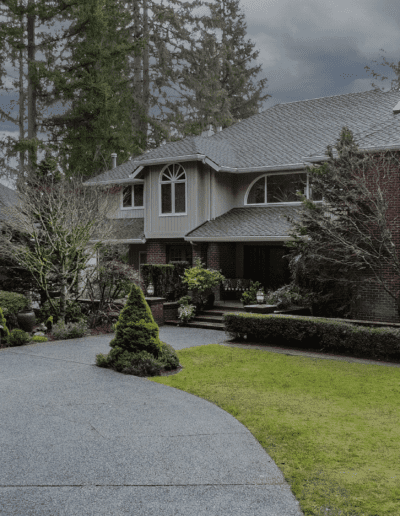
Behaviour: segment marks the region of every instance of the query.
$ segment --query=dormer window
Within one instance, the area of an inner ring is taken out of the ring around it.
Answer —
[[[186,215],[186,190],[187,182],[186,173],[181,164],[171,164],[162,171],[160,175],[160,199],[161,215]]]
[[[143,208],[144,190],[144,183],[136,183],[138,184],[128,185],[123,188],[122,195],[122,209],[135,208]]]
[[[311,190],[307,173],[284,173],[282,174],[271,174],[265,175],[255,180],[249,187],[245,200],[245,204],[250,205],[259,205],[289,203],[296,203],[300,202],[296,194],[298,190],[308,198],[311,198]],[[314,195],[314,200],[322,200],[317,198]]]

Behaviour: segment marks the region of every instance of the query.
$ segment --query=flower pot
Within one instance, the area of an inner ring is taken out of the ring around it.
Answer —
[[[32,332],[36,322],[36,317],[34,312],[32,311],[29,311],[25,312],[21,312],[17,314],[17,320],[19,325],[21,329],[29,333]]]

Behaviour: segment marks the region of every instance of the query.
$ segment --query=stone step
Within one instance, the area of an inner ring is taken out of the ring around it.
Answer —
[[[194,317],[193,321],[208,322],[212,323],[214,322],[218,323],[222,323],[223,321],[222,315],[218,316],[214,314],[211,315],[207,313],[202,313]]]
[[[186,323],[184,327],[200,328],[205,329],[210,329],[224,331],[224,324],[215,322],[210,323],[197,321],[194,319],[188,323]],[[177,320],[168,320],[164,322],[167,325],[172,325],[177,326],[182,324],[181,321]]]

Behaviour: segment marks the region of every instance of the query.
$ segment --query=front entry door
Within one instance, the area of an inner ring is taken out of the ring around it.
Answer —
[[[287,260],[282,258],[284,254],[288,254],[288,250],[282,246],[266,246],[244,245],[244,278],[260,282],[263,286],[265,290],[269,289],[274,290],[290,282],[290,274]]]

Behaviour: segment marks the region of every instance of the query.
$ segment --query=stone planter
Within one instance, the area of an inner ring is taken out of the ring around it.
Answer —
[[[25,312],[21,312],[17,314],[17,320],[19,325],[21,329],[29,333],[32,332],[33,329],[36,323],[36,317],[34,312],[32,311],[27,311]]]

